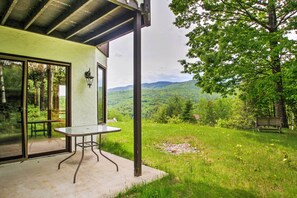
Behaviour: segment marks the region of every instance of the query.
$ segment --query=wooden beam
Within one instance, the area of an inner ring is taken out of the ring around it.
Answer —
[[[88,42],[97,38],[104,35],[105,34],[119,28],[120,26],[124,26],[124,25],[133,21],[133,14],[129,13],[124,16],[121,16],[113,21],[114,22],[109,23],[104,26],[99,28],[100,29],[95,30],[94,33],[88,35],[83,42],[84,43],[88,43]]]
[[[8,18],[14,8],[18,1],[19,0],[11,0],[6,9],[6,11],[3,15],[1,19],[1,25],[4,25]]]
[[[105,34],[101,36],[86,43],[86,44],[93,45],[98,45],[103,44],[110,41],[120,37],[133,31],[133,21],[130,22],[113,30],[107,34]]]
[[[26,20],[24,28],[25,30],[29,28],[34,22],[47,8],[52,2],[54,0],[45,0],[40,3],[33,9],[29,15],[28,19]]]
[[[101,45],[97,45],[97,47],[108,59],[109,55],[109,42],[105,43]]]
[[[141,176],[142,174],[142,133],[141,112],[141,29],[142,23],[141,21],[142,17],[140,12],[136,12],[135,14],[134,25],[134,90],[133,88],[134,94],[134,176]]]
[[[146,26],[150,26],[151,24],[151,5],[150,0],[144,0],[143,8],[144,12],[143,16],[144,20],[144,25]]]
[[[138,2],[134,0],[129,0],[127,3],[127,0],[107,0],[112,3],[123,7],[130,10],[135,11],[141,11],[141,7],[142,6],[138,5]]]
[[[102,9],[97,11],[93,16],[89,17],[86,19],[78,23],[78,25],[72,30],[66,34],[66,39],[68,39],[77,34],[81,31],[90,26],[99,20],[103,17],[114,12],[119,9],[121,9],[121,7],[113,4],[108,4],[108,5],[103,7]]]
[[[46,32],[46,34],[50,34],[52,32],[57,28],[71,17],[81,10],[87,5],[94,0],[82,0],[80,1],[76,1],[74,5],[71,5],[71,8],[65,12],[54,21],[49,27]]]

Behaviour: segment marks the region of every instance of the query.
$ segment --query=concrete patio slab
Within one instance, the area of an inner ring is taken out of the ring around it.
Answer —
[[[86,150],[84,159],[77,175],[76,182],[77,183],[73,184],[73,177],[81,156],[80,152],[68,160],[62,163],[60,171],[58,168],[58,163],[65,158],[70,155],[69,153],[32,159],[22,162],[0,165],[0,187],[1,191],[0,196],[2,198],[16,198],[20,197],[25,198],[37,198],[41,197],[46,198],[54,198],[52,197],[67,198],[76,198],[85,197],[90,198],[113,197],[119,193],[125,191],[134,185],[151,182],[166,175],[166,173],[146,166],[142,166],[143,174],[141,177],[134,177],[134,165],[132,161],[104,152],[105,155],[115,161],[119,166],[119,172],[116,171],[116,167],[106,159],[99,155],[100,159],[98,163],[96,157],[90,150]]]

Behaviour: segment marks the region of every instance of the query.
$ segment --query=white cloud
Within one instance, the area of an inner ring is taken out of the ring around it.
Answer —
[[[175,17],[168,7],[169,1],[151,0],[152,14],[152,26],[142,29],[142,82],[169,81],[182,81],[191,79],[191,76],[186,74],[180,74],[183,68],[177,60],[184,59],[187,51],[186,43],[188,39],[185,37],[186,31],[179,29],[173,24]],[[129,34],[110,43],[110,57],[108,61],[108,88],[132,84],[133,80],[133,34]]]

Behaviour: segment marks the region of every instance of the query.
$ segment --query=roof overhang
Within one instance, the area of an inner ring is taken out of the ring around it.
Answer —
[[[136,13],[141,13],[141,23],[142,27],[150,25],[150,0],[66,0],[0,0],[0,21],[1,25],[41,34],[67,40],[95,46],[99,46],[133,31],[134,18]]]

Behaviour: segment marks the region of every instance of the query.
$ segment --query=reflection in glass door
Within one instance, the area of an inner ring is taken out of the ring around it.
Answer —
[[[67,67],[62,66],[32,62],[28,62],[28,67],[27,110],[28,110],[27,115],[28,119],[27,123],[28,133],[28,154],[32,155],[56,151],[65,150],[66,148],[66,138],[61,134],[54,132],[54,128],[67,126],[66,125],[67,82]]]
[[[24,146],[22,122],[23,118],[22,116],[23,102],[22,98],[23,94],[23,62],[0,59],[0,160],[19,158],[24,157]]]
[[[97,79],[97,100],[97,110],[98,124],[102,123],[106,123],[106,95],[105,91],[106,87],[106,72],[105,68],[99,65],[98,64]]]

